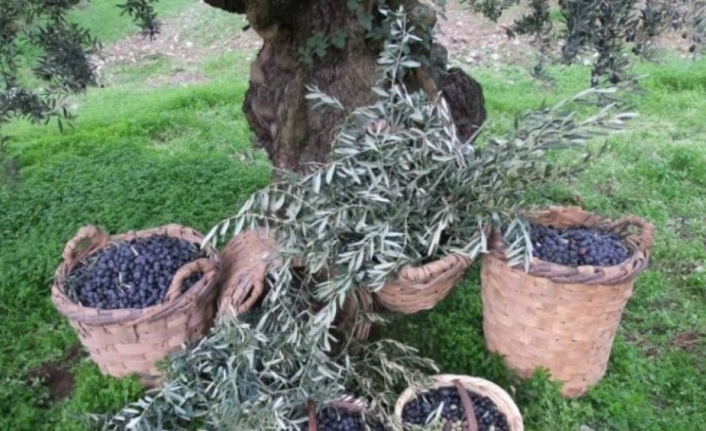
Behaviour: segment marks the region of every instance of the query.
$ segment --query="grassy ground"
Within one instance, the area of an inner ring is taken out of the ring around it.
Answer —
[[[135,381],[104,378],[90,362],[69,355],[78,340],[48,299],[51,278],[63,247],[80,226],[94,222],[114,233],[175,222],[205,230],[237,209],[239,201],[269,180],[269,168],[260,156],[248,156],[250,133],[240,110],[247,79],[229,74],[240,53],[206,59],[209,82],[184,88],[164,87],[145,89],[136,74],[113,87],[92,91],[81,103],[76,128],[60,134],[56,128],[15,124],[8,131],[15,136],[11,149],[23,167],[19,183],[0,186],[0,334],[0,370],[4,370],[0,394],[0,430],[80,430],[76,419],[85,413],[113,411],[140,395]],[[656,223],[656,241],[650,269],[641,276],[625,313],[606,378],[585,398],[567,402],[540,376],[516,386],[516,397],[530,431],[578,431],[582,424],[597,430],[706,430],[706,366],[702,359],[706,354],[706,288],[706,152],[701,137],[706,136],[706,61],[694,64],[675,60],[662,67],[646,66],[648,95],[637,104],[642,117],[634,122],[630,132],[610,139],[611,151],[591,167],[576,184],[558,185],[551,195],[560,204],[579,194],[588,208],[611,216],[635,213]],[[432,311],[398,319],[383,333],[410,343],[438,361],[444,371],[484,376],[508,387],[515,382],[500,360],[486,352],[482,332],[477,265],[451,296]],[[484,85],[490,120],[489,131],[499,132],[507,128],[518,109],[538,106],[545,96],[553,102],[583,89],[589,73],[583,68],[553,69],[559,85],[549,93],[520,70],[506,68],[501,72],[479,69],[472,72]],[[33,377],[38,366],[62,359],[70,363],[76,386],[69,397],[56,402],[47,386]],[[114,22],[89,21],[115,41],[130,29]],[[93,1],[90,7],[107,8],[113,2]],[[178,1],[168,13],[177,13],[187,2]],[[114,15],[101,11],[101,20],[112,20]],[[85,9],[76,19],[87,19],[90,9]]]

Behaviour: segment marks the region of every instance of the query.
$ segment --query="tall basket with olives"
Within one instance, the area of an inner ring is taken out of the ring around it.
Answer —
[[[506,364],[520,375],[527,377],[537,368],[547,368],[554,379],[563,382],[563,393],[567,398],[581,395],[605,375],[613,343],[625,307],[632,294],[636,278],[648,265],[653,229],[651,224],[633,215],[614,222],[576,207],[551,207],[529,217],[532,245],[532,258],[527,270],[509,265],[500,235],[496,233],[491,244],[491,252],[483,257],[481,273],[481,288],[484,320],[483,327],[488,349],[504,356]]]

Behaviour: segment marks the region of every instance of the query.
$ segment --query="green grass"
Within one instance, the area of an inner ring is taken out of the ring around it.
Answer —
[[[20,181],[0,186],[0,324],[2,385],[0,389],[0,429],[23,431],[81,430],[77,419],[88,413],[112,412],[138,397],[141,389],[133,379],[119,380],[101,376],[96,366],[84,359],[72,367],[77,383],[72,395],[60,403],[50,401],[45,386],[26,382],[29,371],[45,362],[58,359],[79,341],[65,320],[54,309],[49,297],[52,276],[65,243],[85,224],[98,224],[115,233],[176,222],[204,231],[236,209],[246,196],[269,181],[269,168],[260,155],[254,161],[244,155],[250,149],[250,132],[240,109],[247,85],[244,74],[243,54],[229,53],[206,61],[203,71],[213,82],[192,87],[145,89],[140,80],[159,72],[160,64],[148,73],[127,69],[116,72],[125,78],[112,88],[90,90],[88,96],[77,100],[79,118],[74,128],[61,133],[54,127],[14,123],[5,131],[14,136],[10,149],[22,166]],[[558,185],[549,192],[556,203],[570,203],[573,196],[581,195],[586,208],[613,217],[634,213],[655,223],[655,242],[649,270],[641,276],[624,315],[606,377],[584,398],[565,402],[542,375],[518,384],[499,358],[487,352],[483,339],[477,263],[460,286],[432,311],[398,319],[381,333],[406,341],[438,361],[443,371],[486,377],[508,388],[512,385],[528,431],[574,431],[584,424],[596,430],[706,430],[706,312],[706,142],[706,62],[672,61],[661,67],[643,65],[638,69],[651,75],[645,82],[648,92],[636,105],[642,116],[633,122],[630,132],[609,138],[610,152],[594,163],[574,184]],[[537,106],[546,98],[550,104],[584,89],[589,73],[585,68],[552,69],[558,85],[549,92],[520,69],[507,67],[500,73],[480,68],[471,72],[484,86],[489,116],[488,133],[505,131],[518,111]],[[128,18],[113,13],[111,1],[93,1],[90,8],[77,13],[110,42],[135,30]],[[699,341],[687,348],[674,344],[678,335],[693,332]],[[158,2],[175,15],[188,1]]]
[[[135,34],[139,29],[128,14],[121,15],[121,10],[116,6],[126,2],[122,1],[91,0],[87,6],[72,11],[70,16],[71,20],[90,30],[92,35],[96,37],[104,44],[112,43],[130,34]],[[187,6],[194,4],[194,0],[171,0],[167,1],[158,1],[153,4],[156,13],[160,20],[167,19],[181,11]]]

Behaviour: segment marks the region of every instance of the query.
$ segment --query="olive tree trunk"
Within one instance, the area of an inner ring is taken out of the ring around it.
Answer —
[[[245,14],[250,26],[263,40],[263,45],[251,67],[250,85],[245,97],[243,109],[256,140],[255,145],[267,152],[275,168],[302,173],[313,162],[324,163],[327,159],[335,128],[342,120],[342,113],[324,112],[310,109],[306,86],[311,85],[336,98],[346,107],[365,106],[375,101],[376,95],[370,90],[377,79],[376,61],[383,44],[366,40],[366,31],[359,19],[360,13],[375,15],[376,0],[361,0],[356,11],[350,10],[346,0],[203,0],[208,4],[232,13]],[[484,101],[481,86],[461,70],[457,68],[446,70],[446,50],[435,43],[429,51],[421,54],[432,59],[431,63],[418,69],[410,78],[407,84],[412,89],[422,89],[434,98],[441,91],[449,105],[460,136],[467,140],[485,119]],[[389,7],[396,8],[402,4],[413,22],[417,20],[431,26],[435,25],[436,17],[432,9],[416,0],[389,0]],[[314,53],[304,54],[314,35],[332,36],[343,30],[348,35],[342,48],[329,46],[322,57]]]

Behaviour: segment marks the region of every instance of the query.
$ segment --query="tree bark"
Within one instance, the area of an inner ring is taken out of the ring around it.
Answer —
[[[255,136],[255,145],[267,152],[275,168],[301,173],[314,163],[326,163],[337,125],[343,120],[341,112],[312,110],[309,101],[305,99],[308,85],[316,86],[323,92],[336,98],[347,108],[373,104],[377,97],[370,89],[379,77],[376,62],[381,46],[366,40],[366,31],[344,0],[203,0],[209,5],[234,13],[245,14],[250,25],[263,39],[263,45],[251,67],[250,86],[245,96],[243,110]],[[435,44],[430,51],[422,54],[435,60],[411,74],[406,85],[412,89],[421,89],[434,98],[440,91],[448,102],[461,139],[468,139],[486,118],[482,87],[459,68],[446,70],[445,49]],[[342,49],[330,46],[323,57],[312,55],[312,64],[306,65],[300,61],[300,52],[315,33],[330,36],[344,29],[349,34]],[[389,0],[389,7],[395,8],[402,4],[412,19],[433,26],[436,20],[433,10],[415,0]],[[375,0],[362,0],[360,4],[361,12],[374,12]]]

